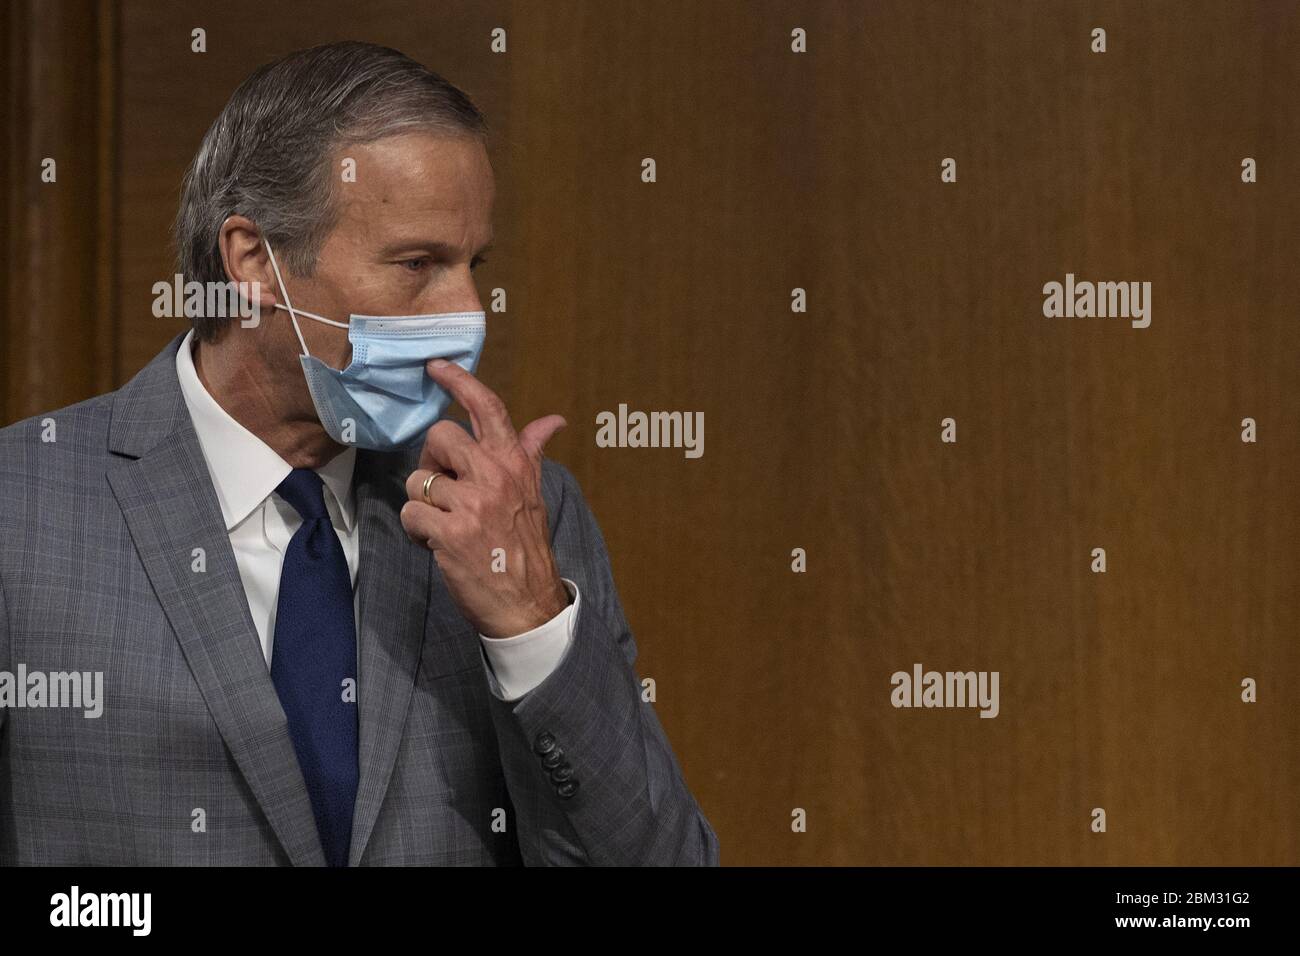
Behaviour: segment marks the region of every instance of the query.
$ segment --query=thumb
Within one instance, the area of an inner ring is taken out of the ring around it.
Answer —
[[[552,414],[536,420],[530,423],[519,432],[519,439],[521,444],[532,458],[541,458],[543,446],[561,429],[567,426],[567,422],[563,417],[557,414]]]

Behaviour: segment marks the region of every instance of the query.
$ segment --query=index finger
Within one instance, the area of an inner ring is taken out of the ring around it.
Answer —
[[[498,395],[457,364],[441,359],[434,359],[427,364],[426,371],[437,383],[448,390],[470,414],[475,439],[503,446],[518,440],[505,404]]]

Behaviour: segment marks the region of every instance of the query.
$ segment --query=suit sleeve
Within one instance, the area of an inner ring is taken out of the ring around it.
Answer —
[[[552,545],[561,576],[575,580],[582,596],[572,640],[554,671],[520,699],[508,702],[492,694],[490,703],[523,859],[527,865],[718,865],[719,846],[716,836],[689,790],[652,704],[643,700],[635,663],[637,650],[617,594],[604,539],[575,479],[564,466],[547,460],[542,481],[560,484],[559,503],[550,516]]]
[[[541,683],[557,666],[571,640],[576,614],[580,610],[581,596],[576,584],[568,579],[563,579],[570,603],[551,620],[523,634],[503,639],[493,639],[479,633],[481,654],[490,688],[495,695],[506,700],[517,700]]]
[[[4,595],[3,580],[0,576],[0,668],[10,674],[14,672],[11,661],[10,639],[8,631],[8,613]],[[7,708],[0,702],[0,739],[3,739],[7,718]]]

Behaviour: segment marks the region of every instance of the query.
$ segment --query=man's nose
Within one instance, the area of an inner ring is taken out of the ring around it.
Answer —
[[[454,269],[454,278],[435,291],[436,301],[429,304],[428,312],[468,312],[483,311],[478,288],[471,270],[468,264],[462,264]]]

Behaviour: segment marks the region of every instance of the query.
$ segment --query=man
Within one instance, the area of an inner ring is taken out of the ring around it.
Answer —
[[[8,864],[510,864],[717,864],[718,841],[689,790],[633,667],[636,654],[599,529],[572,474],[541,452],[564,419],[547,415],[516,433],[501,399],[474,378],[484,319],[471,273],[491,239],[493,188],[482,117],[460,90],[394,50],[348,42],[301,51],[258,70],[238,89],[206,135],[186,177],[175,231],[184,278],[251,289],[256,321],[202,314],[121,390],[0,430],[0,708],[0,862]],[[440,417],[453,396],[470,414],[469,426]]]

